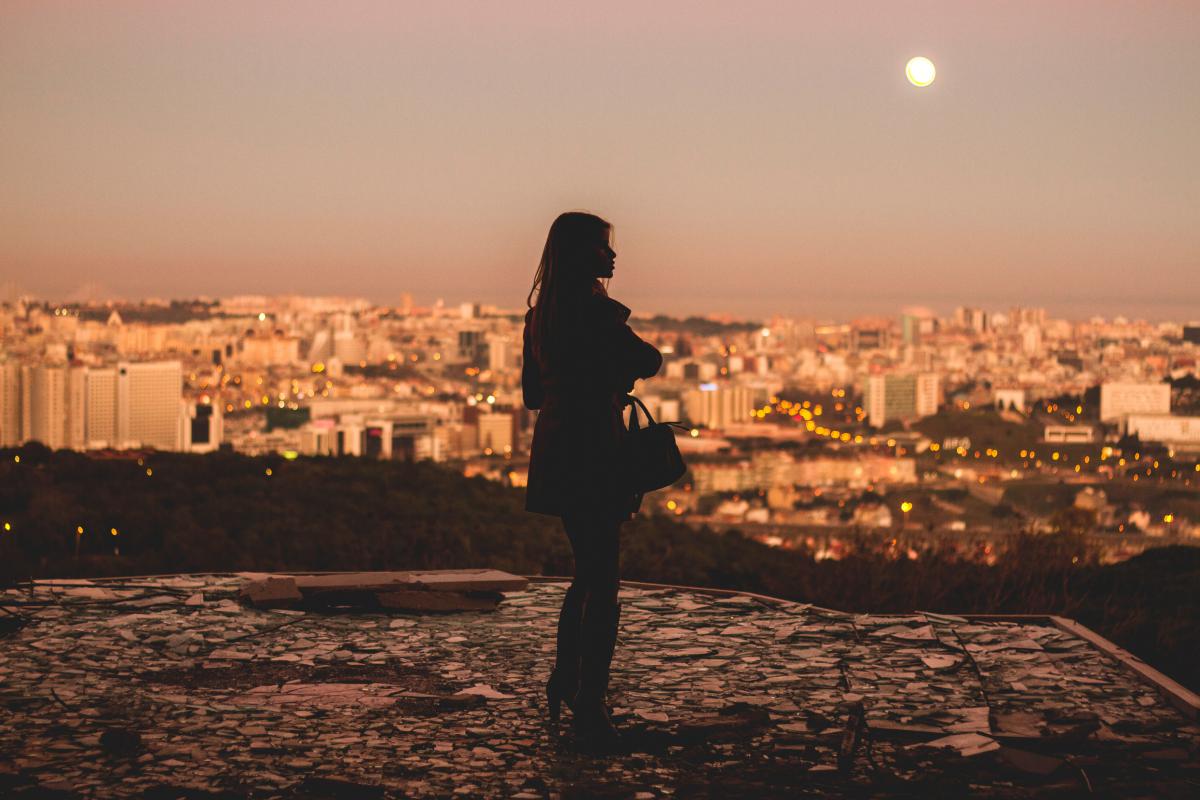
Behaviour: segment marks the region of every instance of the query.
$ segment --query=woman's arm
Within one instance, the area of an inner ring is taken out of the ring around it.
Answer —
[[[626,321],[629,313],[627,308],[614,301],[606,299],[591,303],[585,310],[586,321],[578,359],[586,382],[602,394],[613,392],[630,392],[636,379],[652,377],[659,371],[663,362],[661,353],[652,345],[638,337]]]
[[[628,324],[624,324],[619,336],[619,362],[626,376],[630,391],[634,383],[635,379],[652,377],[657,374],[663,363],[662,355],[657,348],[637,336]]]

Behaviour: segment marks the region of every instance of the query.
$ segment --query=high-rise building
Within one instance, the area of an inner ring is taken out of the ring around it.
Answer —
[[[863,382],[863,406],[867,413],[868,423],[875,428],[882,427],[887,421],[914,419],[935,414],[940,403],[940,382],[937,373],[924,373],[868,375]]]
[[[92,448],[116,447],[117,427],[117,373],[115,368],[107,368],[89,368],[86,374],[85,425],[86,447]]]
[[[1009,320],[1011,325],[1020,326],[1026,324],[1041,326],[1045,324],[1046,320],[1046,311],[1044,308],[1032,307],[1011,307],[1009,314]]]
[[[117,439],[119,447],[152,447],[163,450],[177,451],[181,449],[181,428],[182,364],[178,361],[161,361],[157,362],[120,362],[117,366]]]
[[[919,344],[923,337],[928,337],[937,331],[937,318],[931,310],[923,308],[910,308],[903,311],[901,315],[901,331],[903,343],[910,345]]]
[[[34,365],[24,364],[20,367],[20,442],[29,441],[32,437],[32,394]]]
[[[708,382],[700,384],[698,389],[688,391],[683,395],[685,416],[692,424],[714,429],[724,429],[731,424],[749,422],[756,408],[757,392],[754,388],[736,384]]]
[[[73,365],[67,369],[66,392],[66,416],[65,425],[66,447],[77,450],[85,449],[87,445],[86,425],[87,419],[87,366]]]
[[[1129,383],[1107,382],[1100,385],[1100,421],[1105,422],[1115,421],[1128,414],[1147,414],[1154,415],[1170,413],[1171,388],[1169,383]]]
[[[857,352],[862,350],[879,349],[885,349],[891,346],[891,329],[888,325],[886,320],[858,320],[850,325],[850,349]]]
[[[483,331],[471,329],[457,331],[457,356],[459,360],[475,363],[480,362],[485,339]]]
[[[333,354],[344,364],[356,365],[366,359],[366,344],[353,330],[339,330],[334,333],[333,344]]]
[[[11,447],[20,444],[22,440],[21,421],[21,366],[14,361],[0,361],[0,447]]]
[[[33,365],[28,372],[30,384],[27,395],[29,399],[29,429],[26,439],[37,441],[52,449],[61,449],[67,446],[67,367],[63,365]]]
[[[958,307],[955,312],[955,321],[958,326],[980,333],[984,333],[988,331],[990,326],[988,313],[981,309],[969,307]]]
[[[519,348],[503,336],[494,334],[487,337],[486,347],[488,358],[488,368],[493,371],[500,372],[513,369],[518,366],[517,360],[521,354]]]
[[[1021,347],[1023,353],[1030,356],[1039,354],[1042,348],[1042,332],[1040,326],[1030,323],[1025,323],[1020,327]]]
[[[500,454],[512,451],[514,443],[513,429],[514,425],[514,419],[512,414],[507,412],[493,412],[480,414],[477,421],[478,426],[479,446],[496,454]]]

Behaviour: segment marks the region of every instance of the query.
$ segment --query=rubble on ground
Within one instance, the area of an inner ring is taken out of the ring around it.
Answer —
[[[543,685],[554,658],[556,619],[566,582],[536,581],[508,590],[494,610],[431,614],[380,608],[254,608],[238,602],[246,576],[181,576],[93,581],[41,581],[0,592],[0,605],[26,622],[0,639],[0,797],[635,797],[960,796],[1190,796],[1200,778],[1200,728],[1148,685],[1086,640],[1048,622],[981,620],[933,614],[887,616],[846,613],[744,595],[719,596],[682,588],[623,587],[621,627],[610,692],[615,723],[631,737],[630,753],[603,759],[580,752],[566,722],[555,732],[547,724]],[[437,593],[391,580],[383,589]],[[447,577],[446,591],[463,590]]]

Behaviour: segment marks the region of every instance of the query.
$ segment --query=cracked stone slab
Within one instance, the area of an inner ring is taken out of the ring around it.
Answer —
[[[1087,641],[1047,624],[969,620],[940,614],[882,615],[855,614],[741,595],[721,597],[690,589],[621,587],[621,622],[609,696],[615,722],[631,740],[631,753],[602,759],[579,752],[567,723],[554,730],[547,724],[543,685],[553,662],[557,613],[567,584],[540,580],[506,591],[493,610],[434,615],[377,608],[353,612],[247,608],[236,601],[246,576],[188,575],[110,581],[38,582],[0,592],[4,599],[48,601],[22,610],[31,621],[7,635],[0,651],[0,795],[18,797],[537,797],[566,796],[663,797],[944,796],[969,792],[989,797],[1160,794],[1184,796],[1200,777],[1200,729]]]

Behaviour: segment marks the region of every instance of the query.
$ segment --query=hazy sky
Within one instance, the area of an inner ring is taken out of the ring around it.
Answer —
[[[123,297],[271,292],[346,293],[393,303],[400,293],[523,305],[549,223],[559,211],[584,207],[614,221],[618,256],[611,292],[638,310],[849,315],[893,310],[905,304],[1044,304],[1054,312],[1200,317],[1200,2],[1106,2],[1099,0],[876,2],[565,2],[326,2],[71,2],[5,0],[0,6],[0,283],[59,299],[92,281]],[[939,71],[933,87],[916,90],[904,78],[904,63],[914,54],[931,57]]]

